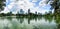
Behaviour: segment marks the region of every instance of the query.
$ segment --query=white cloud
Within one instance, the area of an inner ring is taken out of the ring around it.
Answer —
[[[33,12],[34,13],[36,10],[38,12],[44,13],[45,11],[48,11],[48,10],[41,9],[39,7],[41,7],[41,6],[44,7],[46,4],[48,0],[42,0],[42,1],[40,1],[40,3],[39,3],[40,6],[37,7],[34,7],[35,4],[33,2],[37,2],[38,0],[32,0],[32,2],[30,2],[30,0],[10,0],[10,4],[9,5],[7,5],[7,7],[4,10],[5,13],[6,11],[8,12],[12,10],[14,10],[13,13],[15,13],[21,9],[23,9],[26,12],[28,11],[28,9],[31,9],[31,12]],[[6,2],[8,2],[9,3],[8,1],[9,1],[9,0],[6,0]]]
[[[50,11],[42,8],[37,7],[33,7],[32,9],[31,7],[31,12],[34,13],[36,12],[39,13],[45,14],[45,12],[49,12]]]
[[[34,4],[30,2],[28,1],[30,0],[21,0],[23,1],[20,0],[13,3],[15,4],[12,5],[16,5],[17,10],[20,9],[24,9],[22,10],[26,11],[34,6]],[[18,7],[18,8],[17,9],[17,7]]]
[[[0,13],[5,13],[9,12],[8,8],[6,6],[3,12],[2,10]]]
[[[39,0],[32,0],[32,2],[37,2]]]
[[[49,0],[43,0],[39,2],[39,5],[42,7],[46,6],[48,1]]]
[[[55,1],[49,1],[48,4],[51,4]]]

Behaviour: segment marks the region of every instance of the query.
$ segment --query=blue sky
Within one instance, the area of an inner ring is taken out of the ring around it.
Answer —
[[[46,2],[49,0],[17,0],[19,1],[13,0],[6,0],[6,6],[4,11],[2,12],[6,12],[13,11],[11,12],[15,13],[20,10],[20,9],[23,9],[26,13],[29,8],[32,10],[30,11],[34,13],[36,11],[44,14],[47,10],[47,13],[49,11],[51,7],[50,4],[46,4]],[[18,9],[19,9],[19,10],[18,10]]]

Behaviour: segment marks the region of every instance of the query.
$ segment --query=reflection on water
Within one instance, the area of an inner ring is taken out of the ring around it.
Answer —
[[[28,18],[24,17],[25,18],[21,17],[4,17],[0,18],[0,29],[56,29],[57,26],[55,25],[57,25],[53,17],[48,17],[50,18],[44,17],[37,17],[31,18],[33,17]]]

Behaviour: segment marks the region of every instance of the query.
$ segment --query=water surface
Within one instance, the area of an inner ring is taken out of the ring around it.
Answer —
[[[33,17],[35,18],[30,17],[26,18],[27,17],[0,17],[0,29],[57,29],[57,24],[55,19],[53,18],[55,17]]]

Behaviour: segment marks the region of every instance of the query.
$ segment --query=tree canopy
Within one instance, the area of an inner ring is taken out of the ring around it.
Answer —
[[[6,0],[0,0],[0,11],[4,10],[4,8],[6,5],[5,4]]]
[[[60,0],[48,0],[52,2],[50,2],[51,8],[52,9],[54,9],[54,13],[55,15],[60,14],[59,12],[60,10]]]

